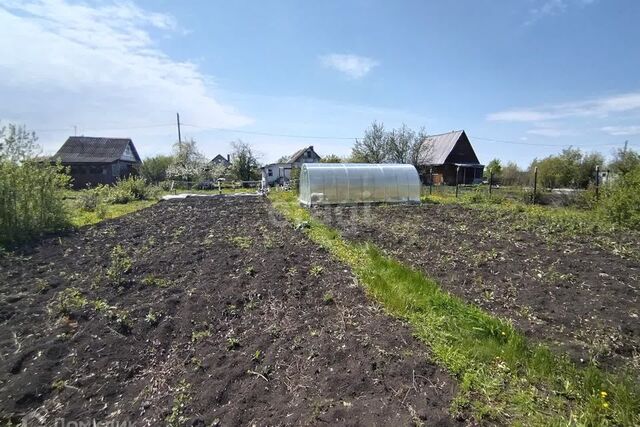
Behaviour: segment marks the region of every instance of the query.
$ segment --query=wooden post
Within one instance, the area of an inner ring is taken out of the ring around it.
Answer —
[[[459,174],[460,166],[457,166],[456,169],[456,184],[455,197],[458,198],[459,184]]]
[[[433,182],[433,172],[431,166],[430,168],[429,186],[429,192],[430,196],[432,194]]]
[[[599,179],[600,167],[601,166],[597,165],[595,170],[596,174],[595,179],[595,190],[596,200],[600,199],[599,198]]]
[[[538,169],[537,165],[534,169],[534,177],[533,190],[532,201],[534,205],[536,203],[537,191],[537,179],[538,173]]]
[[[489,197],[491,197],[492,191],[493,176],[493,172],[494,171],[490,170],[489,183]]]
[[[178,141],[180,147],[181,145],[181,133],[180,120],[179,113],[176,113],[177,123],[178,137]]]

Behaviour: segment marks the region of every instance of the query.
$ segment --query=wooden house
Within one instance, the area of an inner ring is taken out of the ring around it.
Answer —
[[[291,171],[295,168],[299,168],[304,163],[316,163],[320,162],[321,158],[314,150],[314,146],[311,146],[300,149],[293,154],[284,162],[274,163],[267,165],[262,168],[262,179],[267,185],[284,184],[288,182],[291,178]]]
[[[60,161],[62,165],[70,167],[70,174],[73,179],[72,184],[74,188],[80,189],[99,184],[113,184],[120,178],[125,178],[132,175],[137,175],[141,160],[131,139],[125,138],[113,138],[74,136],[69,138],[52,158],[53,162]]]

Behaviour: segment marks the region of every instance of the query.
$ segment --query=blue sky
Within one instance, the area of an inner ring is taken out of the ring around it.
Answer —
[[[0,1],[0,122],[17,121],[37,131],[45,151],[52,154],[76,126],[78,134],[132,137],[143,156],[169,152],[176,138],[175,111],[181,112],[184,136],[195,138],[207,156],[229,152],[229,141],[240,138],[254,146],[265,163],[310,144],[321,154],[348,154],[353,142],[373,120],[383,121],[388,128],[405,124],[435,133],[465,128],[482,162],[495,157],[523,164],[571,145],[608,154],[628,140],[632,147],[640,148],[640,2],[616,0],[337,1],[151,1],[81,2],[66,0]]]

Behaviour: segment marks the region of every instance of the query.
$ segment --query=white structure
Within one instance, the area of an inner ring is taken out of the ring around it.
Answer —
[[[320,162],[321,158],[314,150],[314,146],[309,146],[297,151],[285,162],[281,162],[267,165],[262,168],[262,179],[267,185],[282,184],[288,183],[291,178],[291,172],[293,168],[298,168],[305,163],[315,163]]]
[[[420,203],[421,184],[417,171],[414,166],[405,164],[379,164],[319,163],[317,164],[305,164],[301,166],[299,202],[307,206],[329,204],[389,203]]]

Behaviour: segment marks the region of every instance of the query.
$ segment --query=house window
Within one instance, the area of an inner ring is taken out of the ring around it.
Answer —
[[[273,174],[272,169],[268,169],[268,176],[271,176],[269,177],[273,176]]]
[[[306,157],[309,158],[313,157],[312,156],[312,155],[311,151],[307,151],[306,153]]]

